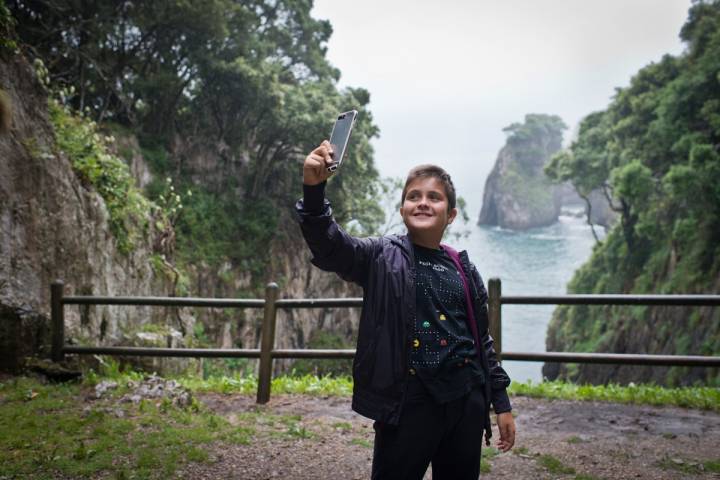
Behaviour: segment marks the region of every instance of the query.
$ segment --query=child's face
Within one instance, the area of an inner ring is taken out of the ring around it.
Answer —
[[[400,213],[411,236],[431,236],[439,241],[448,225],[453,221],[457,213],[457,209],[448,210],[449,205],[443,184],[439,179],[432,177],[421,177],[412,181],[408,186],[404,201],[400,209]]]

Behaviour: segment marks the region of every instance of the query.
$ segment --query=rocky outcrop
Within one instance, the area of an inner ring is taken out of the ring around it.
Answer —
[[[52,280],[63,279],[66,294],[125,296],[174,295],[174,278],[153,267],[153,231],[128,254],[120,253],[108,225],[109,214],[103,200],[91,186],[84,185],[74,173],[69,159],[57,148],[47,109],[47,95],[31,67],[20,55],[0,60],[0,85],[14,105],[13,128],[6,134],[0,135],[0,369],[17,370],[24,356],[49,353],[49,288]],[[65,307],[66,339],[69,343],[96,345],[183,346],[194,342],[194,325],[201,323],[208,342],[223,348],[259,348],[262,319],[262,309],[227,309],[106,306],[78,307]],[[304,298],[361,296],[362,290],[312,266],[298,227],[294,226],[290,206],[283,220],[297,235],[270,245],[272,261],[264,272],[254,277],[240,266],[226,263],[217,267],[201,264],[186,266],[189,296],[236,298],[263,297],[257,286],[274,280],[280,284],[280,298]],[[358,309],[298,309],[278,312],[276,348],[305,348],[316,331],[330,332],[352,343],[359,320]],[[205,149],[177,140],[174,152],[199,175],[191,178],[211,187],[221,184],[227,168],[222,149]],[[127,161],[139,186],[146,186],[153,178],[134,137],[116,136],[115,151]],[[177,370],[185,365],[176,359],[148,358],[139,363],[151,371]],[[241,175],[245,161],[233,162],[234,174]],[[277,361],[277,371],[287,367],[292,361]]]
[[[0,89],[5,91],[13,107],[12,127],[8,133],[0,134],[0,336],[3,354],[1,367],[12,370],[18,368],[18,359],[33,353],[47,353],[50,283],[56,279],[64,280],[66,294],[123,295],[167,295],[171,290],[169,279],[155,273],[150,263],[152,228],[129,254],[120,253],[108,224],[109,215],[103,199],[92,187],[84,184],[76,177],[69,160],[56,146],[53,128],[48,120],[47,95],[28,62],[20,54],[7,54],[0,61]],[[149,321],[176,323],[178,317],[154,307],[92,306],[90,307],[65,307],[66,338],[69,342],[95,344],[118,344]],[[178,329],[192,332],[191,324]]]
[[[504,130],[510,133],[505,146],[500,150],[494,167],[486,181],[481,212],[478,221],[479,225],[495,225],[505,228],[521,230],[549,225],[556,222],[560,213],[562,192],[558,186],[550,182],[543,172],[543,168],[553,154],[560,150],[562,142],[562,131],[566,128],[559,117],[540,114],[527,114],[523,124],[513,124]]]

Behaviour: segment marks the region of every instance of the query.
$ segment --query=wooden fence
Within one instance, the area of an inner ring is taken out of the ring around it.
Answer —
[[[221,299],[182,297],[131,297],[65,296],[63,281],[56,281],[51,286],[52,354],[53,361],[61,361],[65,354],[88,354],[212,358],[224,357],[245,358],[259,358],[257,403],[267,403],[270,398],[273,360],[277,358],[304,358],[327,359],[353,358],[356,350],[304,349],[274,349],[277,309],[318,308],[345,308],[362,306],[362,298],[306,299],[278,299],[278,285],[270,282],[265,288],[265,299]],[[260,349],[207,349],[185,348],[121,347],[78,346],[65,345],[64,322],[64,305],[122,305],[229,308],[263,308],[264,312],[260,345]],[[638,305],[691,306],[720,306],[720,295],[571,295],[549,296],[502,296],[500,278],[491,278],[488,283],[489,329],[495,341],[495,349],[502,360],[535,361],[565,363],[595,363],[675,366],[720,367],[720,356],[661,355],[563,352],[505,352],[502,348],[502,305],[513,304]]]

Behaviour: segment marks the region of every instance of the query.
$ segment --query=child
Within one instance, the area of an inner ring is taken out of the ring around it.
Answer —
[[[372,479],[421,479],[432,462],[433,479],[478,479],[483,430],[488,444],[491,435],[489,407],[493,403],[500,433],[498,448],[505,453],[514,445],[515,427],[506,388],[511,381],[498,362],[488,330],[487,294],[480,276],[465,252],[458,253],[440,242],[446,228],[456,218],[455,191],[449,175],[442,168],[431,165],[422,165],[411,170],[403,190],[400,212],[408,231],[406,236],[391,235],[377,238],[351,237],[334,222],[330,205],[324,197],[325,184],[330,175],[326,167],[332,163],[330,143],[326,140],[306,157],[303,168],[304,197],[296,206],[302,232],[312,254],[312,263],[323,270],[336,272],[343,280],[355,282],[363,288],[363,305],[353,369],[354,386],[352,409],[374,420],[375,437]]]

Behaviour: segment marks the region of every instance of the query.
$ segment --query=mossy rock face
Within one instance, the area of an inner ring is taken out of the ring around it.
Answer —
[[[82,376],[82,372],[65,364],[53,362],[49,360],[35,357],[26,357],[24,364],[24,369],[44,376],[49,380],[55,382],[64,382],[78,379]]]

